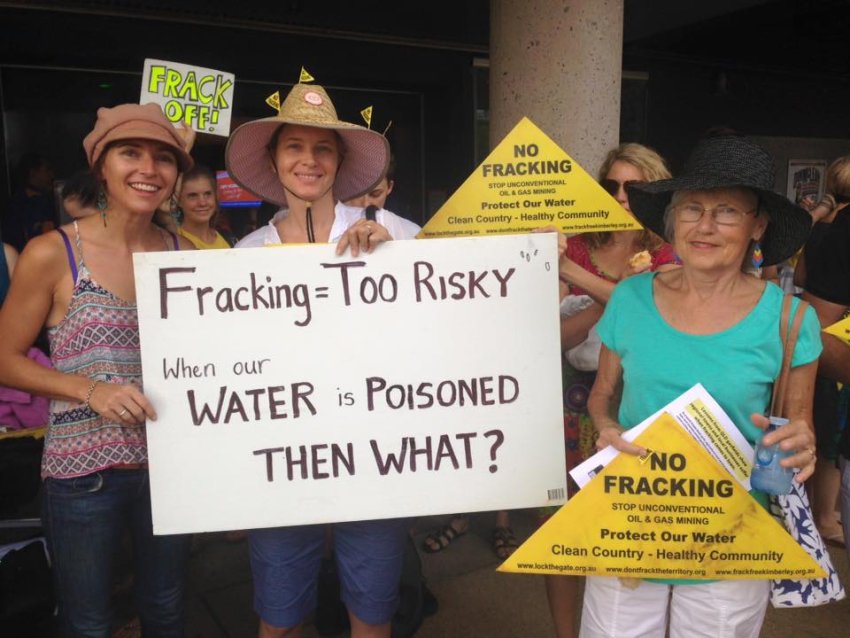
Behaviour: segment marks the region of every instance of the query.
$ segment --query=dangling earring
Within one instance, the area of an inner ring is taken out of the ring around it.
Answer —
[[[175,225],[179,226],[181,224],[183,217],[183,212],[179,205],[178,199],[175,192],[171,194],[170,201],[170,206],[171,216],[173,221]]]
[[[104,188],[102,184],[98,188],[96,204],[97,209],[100,213],[104,227],[108,226],[107,225],[107,215],[108,201],[106,193]]]
[[[755,269],[759,269],[762,265],[764,261],[764,258],[760,243],[757,241],[755,241],[753,246],[752,253],[752,264]]]

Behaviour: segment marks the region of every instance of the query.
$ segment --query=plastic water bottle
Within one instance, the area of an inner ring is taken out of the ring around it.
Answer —
[[[779,461],[794,454],[793,450],[785,451],[781,450],[778,443],[771,446],[763,446],[764,434],[759,441],[756,448],[754,463],[750,479],[753,488],[769,494],[782,495],[790,493],[794,473],[793,469],[781,466]],[[771,416],[765,435],[788,423],[788,419]]]

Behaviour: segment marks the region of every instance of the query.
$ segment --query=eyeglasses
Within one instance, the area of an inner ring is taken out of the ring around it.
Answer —
[[[645,180],[628,180],[624,182],[619,182],[616,180],[606,178],[600,180],[599,183],[602,188],[612,196],[616,196],[618,193],[620,188],[626,189],[635,184],[645,183]]]
[[[689,223],[698,222],[707,211],[718,225],[731,226],[738,225],[743,222],[744,216],[757,210],[757,207],[746,211],[741,211],[731,206],[725,205],[721,205],[708,209],[697,203],[684,203],[676,206],[674,210],[679,221]]]

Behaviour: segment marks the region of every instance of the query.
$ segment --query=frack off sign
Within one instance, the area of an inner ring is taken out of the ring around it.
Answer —
[[[159,416],[147,425],[155,532],[177,533],[531,507],[563,502],[565,481],[561,403],[556,240],[554,233],[493,238],[387,242],[371,255],[337,257],[331,245],[137,254],[135,261],[145,389]]]
[[[168,119],[174,123],[181,122],[195,131],[223,136],[229,136],[235,79],[235,75],[221,71],[178,63],[151,59],[145,59],[140,100],[140,104],[155,103],[160,105]]]

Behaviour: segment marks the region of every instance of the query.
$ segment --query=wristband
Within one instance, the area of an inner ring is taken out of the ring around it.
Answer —
[[[96,380],[92,380],[87,390],[86,396],[84,402],[85,408],[91,410],[90,400],[91,400],[94,391],[96,387],[101,381]]]

